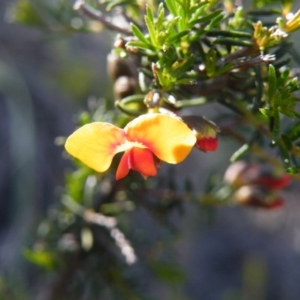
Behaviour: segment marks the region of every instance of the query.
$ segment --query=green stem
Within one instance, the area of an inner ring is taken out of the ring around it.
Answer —
[[[197,98],[189,100],[184,100],[178,101],[173,105],[177,108],[181,108],[185,107],[194,106],[202,105],[207,103],[207,99],[204,97],[199,97],[201,98]]]

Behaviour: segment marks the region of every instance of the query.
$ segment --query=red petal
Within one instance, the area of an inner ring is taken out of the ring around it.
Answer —
[[[280,208],[284,206],[284,202],[283,200],[279,198],[280,199],[277,199],[273,202],[267,206],[266,207],[266,208],[271,209],[276,209]]]
[[[130,152],[130,156],[131,168],[136,171],[140,172],[144,177],[153,176],[157,174],[156,166],[153,153],[148,149],[147,148],[143,148],[133,147]]]
[[[206,138],[198,139],[196,143],[196,147],[203,151],[215,151],[217,149],[218,145],[218,139],[215,137],[210,137]]]
[[[135,147],[126,151],[122,157],[119,164],[116,174],[116,179],[118,180],[123,178],[129,173],[129,169],[132,169],[141,173],[145,177],[151,176],[155,176],[157,173],[155,161],[153,153],[148,149]]]
[[[277,178],[271,177],[267,177],[267,176],[259,178],[257,181],[257,183],[269,188],[274,189],[282,189],[286,187],[290,184],[291,180],[291,177],[288,175],[286,174],[282,176]]]
[[[118,180],[124,178],[129,172],[130,167],[131,169],[130,160],[130,153],[132,149],[126,150],[122,157],[119,164],[118,168],[116,172],[116,179]]]

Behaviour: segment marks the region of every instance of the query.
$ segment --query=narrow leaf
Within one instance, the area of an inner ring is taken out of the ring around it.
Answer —
[[[295,125],[290,128],[286,134],[289,138],[292,142],[293,141],[297,140],[300,136],[300,122],[298,121]]]
[[[261,108],[260,111],[262,114],[268,117],[272,116],[271,115],[271,111],[267,108]]]
[[[221,14],[212,19],[210,23],[205,27],[205,31],[206,29],[207,31],[212,29],[212,28],[216,27],[217,24],[221,22],[220,21],[224,18],[223,14]]]
[[[221,68],[218,68],[215,73],[215,76],[221,75],[227,72],[228,72],[233,69],[234,65],[233,63],[230,63],[226,65]]]
[[[216,52],[211,47],[207,53],[205,63],[206,71],[208,76],[210,77],[214,76],[216,68]]]
[[[163,24],[165,20],[164,9],[163,3],[160,3],[158,9],[157,25],[155,26],[157,26],[157,30],[159,31],[163,29]]]
[[[280,119],[279,112],[276,110],[275,110],[273,115],[274,119],[273,120],[272,137],[273,142],[277,143],[280,137]]]
[[[176,84],[181,85],[194,85],[198,82],[195,80],[187,78],[182,78],[184,79],[180,79],[176,81]]]
[[[135,36],[142,42],[146,44],[150,44],[146,37],[145,36],[136,25],[132,23],[131,26],[132,31]]]
[[[174,43],[178,41],[183,37],[189,34],[190,32],[190,30],[185,30],[183,31],[182,31],[172,36],[168,41],[170,44]]]
[[[230,159],[230,162],[234,162],[238,160],[248,152],[250,148],[248,144],[244,144],[243,146],[238,149],[238,150],[234,152]]]
[[[156,50],[155,49],[152,45],[146,44],[140,41],[131,41],[127,43],[126,46],[136,47],[142,49],[152,51]]]
[[[252,47],[253,45],[254,44],[250,41],[243,40],[239,40],[227,38],[218,38],[212,43],[215,44],[225,45],[232,46],[237,46],[248,47]]]
[[[194,60],[194,57],[195,56],[191,55],[186,59],[181,61],[176,61],[172,66],[172,75],[176,77],[182,76],[181,75],[193,64]]]
[[[193,26],[199,23],[202,23],[210,21],[221,14],[224,11],[222,10],[217,10],[207,15],[196,20],[191,21],[190,24],[191,25]]]
[[[214,37],[220,36],[229,37],[237,37],[252,38],[252,34],[248,32],[243,31],[239,31],[235,30],[229,31],[225,30],[211,29],[210,31],[206,33],[207,36]]]
[[[151,21],[151,20],[146,14],[145,18],[145,22],[148,29],[149,33],[153,46],[156,46],[154,47],[159,48],[159,47],[157,40],[156,33],[154,26],[153,21]]]
[[[282,134],[281,137],[284,144],[287,150],[291,150],[292,148],[293,147],[292,142],[289,137],[288,135]]]
[[[154,16],[152,11],[150,7],[147,5],[146,10],[146,15],[153,24],[154,22]]]
[[[269,70],[268,75],[269,76],[268,81],[269,85],[268,83],[269,88],[268,91],[268,96],[270,103],[271,103],[275,94],[277,87],[276,72],[274,66],[270,64],[269,66]]]
[[[172,0],[165,0],[165,3],[168,9],[174,17],[175,16],[177,15],[176,5],[175,7],[175,2]]]

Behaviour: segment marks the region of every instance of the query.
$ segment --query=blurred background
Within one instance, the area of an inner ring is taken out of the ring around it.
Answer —
[[[69,135],[75,128],[75,115],[85,110],[89,99],[107,99],[113,101],[112,86],[106,74],[106,57],[112,46],[115,34],[106,30],[101,31],[97,23],[84,24],[77,12],[72,9],[73,1],[19,0],[1,0],[0,5],[0,299],[47,299],[43,290],[48,288],[55,273],[46,271],[28,262],[24,256],[24,250],[35,238],[36,229],[39,223],[57,203],[59,190],[63,187],[65,171],[73,167],[66,157],[56,138]],[[258,300],[300,300],[300,218],[299,185],[294,182],[283,195],[286,203],[282,209],[272,211],[240,207],[199,207],[199,211],[184,203],[184,213],[175,215],[176,225],[180,230],[176,240],[164,255],[172,255],[179,266],[172,277],[173,268],[167,269],[171,275],[161,273],[158,281],[150,274],[139,273],[139,262],[130,270],[137,276],[143,276],[145,290],[149,295],[149,299]],[[200,191],[208,174],[213,171],[224,172],[235,145],[221,138],[219,150],[214,155],[193,153],[188,160],[176,168],[176,176],[188,176]],[[164,231],[145,213],[133,217],[136,223],[155,240],[156,231]],[[212,109],[204,107],[201,114],[211,117],[221,108],[217,106]],[[95,299],[85,294],[76,299]],[[93,32],[86,33],[83,26],[88,26]],[[102,295],[101,299],[116,299],[111,296]],[[299,38],[295,35],[295,42],[299,44]],[[127,299],[147,299],[129,297]]]

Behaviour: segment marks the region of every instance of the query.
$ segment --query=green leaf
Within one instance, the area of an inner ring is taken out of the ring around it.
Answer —
[[[191,17],[190,22],[196,21],[202,14],[205,14],[205,8],[206,8],[208,4],[207,2],[203,2],[199,3],[198,1],[197,5],[196,5],[191,9],[191,13],[193,13],[192,18]]]
[[[279,109],[280,113],[281,113],[287,116],[292,119],[297,117],[294,111],[287,109],[281,108],[283,109]]]
[[[160,3],[158,9],[157,25],[156,26],[158,31],[162,30],[163,28],[163,24],[165,20],[164,8],[163,3]]]
[[[154,16],[152,11],[150,7],[147,5],[146,8],[146,15],[153,24],[154,22]]]
[[[269,66],[268,77],[268,93],[269,103],[271,103],[272,102],[276,92],[277,88],[276,71],[273,65],[270,64]]]
[[[168,41],[168,43],[172,44],[173,43],[177,42],[178,41],[183,37],[189,34],[190,32],[190,30],[185,30],[183,31],[182,31],[172,36]]]
[[[147,45],[151,45],[149,41],[145,36],[135,24],[131,23],[131,28],[134,35],[142,42]]]
[[[210,23],[205,27],[205,30],[208,31],[215,27],[216,27],[217,24],[221,22],[220,21],[224,18],[223,14],[221,14],[212,19]]]
[[[134,94],[136,95],[131,95],[126,97],[122,99],[122,104],[139,103],[143,103],[143,101],[145,97],[145,95],[141,94]]]
[[[262,17],[263,16],[282,15],[282,11],[281,9],[277,9],[273,8],[274,9],[265,9],[249,10],[248,13],[249,15],[258,16]],[[261,3],[259,4],[261,5],[256,7],[262,7],[267,5],[268,4],[273,4],[274,0],[268,1],[257,0],[253,2]],[[264,2],[270,2],[268,3],[262,3]]]
[[[213,43],[213,44],[217,44],[229,46],[235,46],[248,47],[252,47],[253,45],[253,43],[251,41],[241,40],[226,38],[219,38],[221,37],[217,38],[216,39]]]
[[[262,100],[264,87],[263,83],[262,72],[261,67],[254,67],[255,72],[255,76],[256,94],[253,102],[253,106],[252,111],[255,112],[262,106]]]
[[[180,79],[176,81],[176,84],[181,85],[179,84],[186,85],[193,85],[197,83],[197,81],[192,79],[186,78],[182,78],[184,79]]]
[[[190,55],[188,58],[180,61],[176,61],[172,66],[172,75],[176,77],[180,77],[186,70],[188,70],[193,63],[195,58],[194,57],[193,55]]]
[[[207,36],[212,37],[216,37],[221,36],[228,37],[243,38],[247,38],[251,39],[252,38],[252,34],[248,32],[243,31],[231,30],[233,31],[224,30],[212,29],[206,33]]]
[[[218,76],[228,72],[233,69],[234,65],[233,63],[230,63],[220,68],[217,68],[216,73],[215,71],[215,76]]]
[[[178,21],[182,18],[178,16],[174,18],[169,21],[168,22],[166,25],[166,29],[164,29],[168,32],[172,32],[171,31],[173,28],[178,22]]]
[[[146,44],[140,41],[132,41],[128,42],[126,46],[134,47],[146,50],[154,51],[155,49],[152,45]]]
[[[278,141],[280,137],[280,116],[278,111],[276,109],[273,114],[273,122],[272,135],[272,139],[274,142],[278,142]]]
[[[285,146],[285,144],[280,143],[279,146],[280,152],[283,158],[283,159],[285,166],[285,167],[289,167],[290,165],[290,155],[288,150]]]
[[[240,147],[237,151],[234,152],[230,159],[230,162],[235,162],[245,155],[249,150],[250,148],[249,144],[244,144],[244,145]]]
[[[159,45],[157,39],[156,31],[154,27],[153,20],[152,22],[148,15],[145,16],[145,21],[150,37],[152,43],[155,48],[159,48]]]
[[[297,167],[290,167],[286,169],[287,173],[291,174],[295,174],[300,173],[300,166],[295,166]]]
[[[287,150],[291,150],[292,148],[293,147],[292,142],[289,137],[288,135],[282,134],[281,137],[284,144]]]
[[[215,10],[215,11],[207,15],[196,20],[190,21],[190,25],[193,26],[197,24],[206,22],[211,21],[215,18],[219,16],[219,15],[223,13],[223,10]]]
[[[210,48],[206,55],[205,62],[205,64],[207,76],[211,77],[215,75],[216,67],[216,59],[217,61],[216,53],[214,49]]]
[[[165,3],[168,9],[174,17],[175,15],[176,17],[177,13],[175,2],[174,0],[165,0]]]
[[[26,249],[23,249],[23,254],[26,259],[32,263],[44,268],[48,270],[53,270],[57,264],[57,261],[55,257],[54,253],[44,250],[32,250],[28,248],[24,248]]]
[[[260,108],[260,112],[264,115],[268,117],[270,117],[272,115],[270,109],[266,108]]]
[[[300,121],[299,121],[289,129],[288,132],[285,133],[291,141],[293,141],[297,140],[300,136]]]

